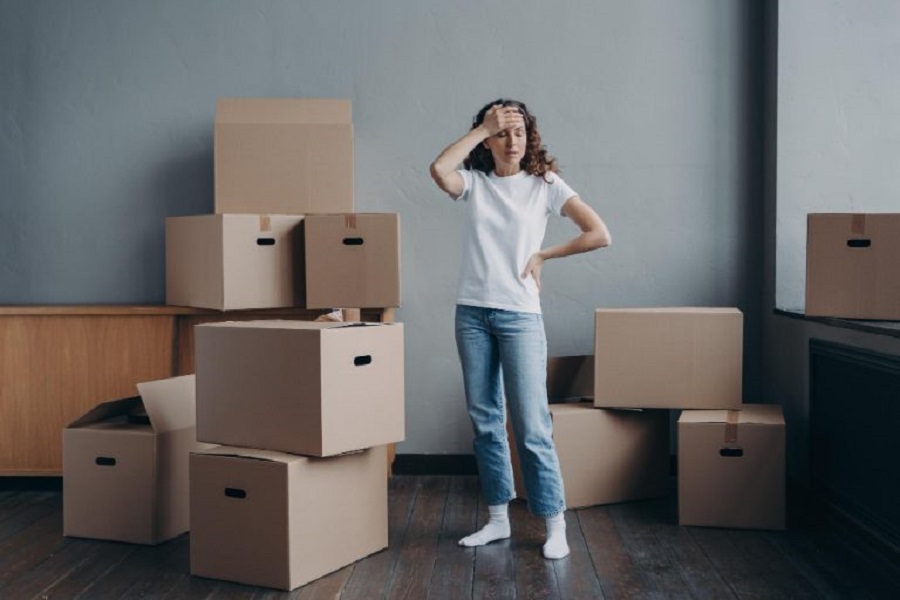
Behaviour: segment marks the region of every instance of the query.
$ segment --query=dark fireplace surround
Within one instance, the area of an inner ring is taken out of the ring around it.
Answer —
[[[811,338],[809,345],[810,465],[810,496],[814,505],[866,537],[879,553],[890,559],[900,558],[900,357]]]

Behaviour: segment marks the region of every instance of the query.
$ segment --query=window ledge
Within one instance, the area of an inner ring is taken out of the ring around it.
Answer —
[[[776,308],[772,311],[776,315],[811,322],[819,323],[834,327],[849,329],[898,338],[900,338],[900,321],[879,321],[848,319],[833,317],[807,316],[801,309],[786,309]]]

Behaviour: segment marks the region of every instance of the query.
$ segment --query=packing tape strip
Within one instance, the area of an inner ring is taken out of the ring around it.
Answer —
[[[266,215],[259,215],[259,227],[260,231],[271,231],[271,220],[270,216]]]
[[[739,410],[728,410],[726,413],[726,422],[724,440],[725,444],[733,444],[737,442],[738,436],[738,430]]]
[[[866,227],[866,214],[852,214],[851,217],[851,231],[853,234],[864,235]]]
[[[357,219],[355,213],[347,213],[344,217],[344,224],[345,228],[350,229],[357,229]]]

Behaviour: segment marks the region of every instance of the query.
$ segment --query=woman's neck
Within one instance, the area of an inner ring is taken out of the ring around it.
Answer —
[[[515,163],[511,164],[495,164],[494,171],[495,175],[499,177],[507,177],[515,175],[521,172],[521,168],[519,164]]]

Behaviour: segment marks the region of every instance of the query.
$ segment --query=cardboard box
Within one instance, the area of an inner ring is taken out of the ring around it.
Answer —
[[[571,356],[548,357],[547,364],[547,394],[550,402],[560,402],[568,400],[579,400],[587,398],[593,398],[594,390],[594,355],[573,355]]]
[[[350,100],[343,99],[298,98],[228,98],[217,101],[214,136],[215,213],[251,213],[300,214],[353,212],[353,131]]]
[[[223,310],[274,308],[302,306],[302,297],[298,296],[296,280],[297,262],[302,262],[302,250],[299,246],[299,228],[304,217],[291,215],[264,215],[222,214],[166,218],[166,304]]]
[[[781,407],[776,405],[745,404],[740,411],[720,411],[713,410],[683,411],[678,422],[678,473],[679,523],[685,525],[781,530],[785,528],[785,424]]]
[[[743,314],[736,308],[637,308],[633,309],[598,309],[595,314],[595,368],[594,403],[596,407],[623,408],[681,408],[740,409],[742,397]]]
[[[157,544],[189,530],[188,470],[190,452],[209,446],[195,441],[194,375],[189,375],[138,384],[139,396],[102,403],[63,429],[63,533],[67,536],[113,540],[145,544]]]
[[[404,362],[403,325],[399,323],[351,323],[267,320],[203,324],[195,327],[195,362],[197,382],[197,437],[202,441],[316,456],[327,456],[403,440],[405,435],[404,410]]]
[[[400,305],[400,246],[399,215],[395,213],[359,213],[353,214],[309,215],[304,222],[306,306],[312,308],[352,307],[356,308],[395,307]]]
[[[900,320],[900,213],[887,214],[809,214],[807,220],[806,315],[879,320]]]
[[[190,490],[192,528],[190,550],[190,572],[194,575],[286,590],[294,589],[386,547],[388,543],[387,481],[384,476],[385,450],[383,446],[357,453],[328,458],[315,458],[240,448],[221,447],[192,455]]]
[[[663,496],[667,493],[670,479],[669,419],[667,410],[634,410],[596,409],[589,403],[566,403],[550,405],[554,441],[559,459],[565,490],[566,506],[570,509]],[[508,429],[517,497],[527,498],[522,478],[520,461],[512,433]]]

